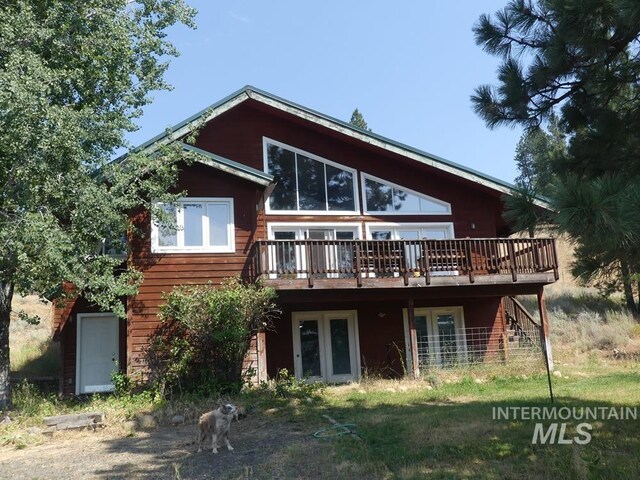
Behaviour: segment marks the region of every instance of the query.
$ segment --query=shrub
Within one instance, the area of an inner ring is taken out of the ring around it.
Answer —
[[[179,286],[166,296],[166,304],[161,307],[159,314],[161,325],[153,337],[146,352],[146,357],[151,379],[163,393],[177,389],[181,392],[193,392],[205,394],[220,393],[233,393],[243,386],[242,365],[253,334],[271,327],[273,317],[279,312],[274,304],[275,290],[257,285],[245,285],[237,278],[228,279],[218,288],[211,286]]]
[[[272,392],[275,397],[288,399],[292,398],[303,399],[314,398],[324,390],[326,384],[319,382],[311,383],[304,379],[298,379],[286,369],[280,369],[277,374],[276,378],[270,382],[263,382],[260,386],[260,390]]]

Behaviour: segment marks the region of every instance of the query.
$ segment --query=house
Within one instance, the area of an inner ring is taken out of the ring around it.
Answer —
[[[159,228],[145,211],[132,218],[148,235],[130,244],[129,260],[145,274],[138,294],[126,300],[127,318],[120,321],[110,312],[100,312],[80,298],[55,311],[55,333],[62,345],[64,393],[77,394],[112,390],[110,375],[116,361],[131,373],[143,367],[142,351],[158,325],[157,313],[163,294],[177,284],[217,282],[238,274],[248,280],[261,279],[276,289],[283,313],[272,330],[257,336],[247,357],[259,381],[274,376],[281,367],[302,376],[333,382],[356,381],[365,370],[389,376],[418,375],[420,370],[491,359],[503,361],[528,346],[540,353],[541,340],[550,356],[543,288],[558,279],[558,266],[553,239],[506,238],[512,233],[502,218],[503,196],[513,194],[512,187],[504,182],[335,119],[248,86],[173,127],[172,139],[163,133],[139,147],[150,151],[167,141],[181,141],[197,124],[201,129],[194,145],[183,143],[184,150],[196,153],[199,160],[182,169],[175,190],[189,193],[171,213],[181,228],[176,233]],[[537,295],[541,316],[535,320],[514,297],[525,294]]]

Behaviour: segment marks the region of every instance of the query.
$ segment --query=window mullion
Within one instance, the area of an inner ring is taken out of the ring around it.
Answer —
[[[326,163],[322,162],[323,163],[324,181],[325,201],[325,211],[329,211],[329,200],[328,195],[327,176],[326,167],[327,167]]]
[[[299,197],[298,172],[298,154],[294,152],[294,161],[295,175],[296,189],[295,187],[296,195],[296,211],[300,211]]]
[[[209,213],[208,206],[209,208],[210,203],[203,203],[203,213],[201,218],[202,226],[202,237],[203,235],[202,242],[203,248],[210,248],[210,235],[209,228],[210,224]]]
[[[184,209],[181,203],[177,203],[176,214],[177,239],[176,243],[178,248],[184,248]]]

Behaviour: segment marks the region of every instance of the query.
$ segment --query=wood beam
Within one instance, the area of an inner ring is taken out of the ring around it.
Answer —
[[[257,361],[258,365],[257,374],[257,382],[259,383],[267,381],[267,368],[266,345],[266,333],[263,331],[257,333]]]
[[[508,341],[509,333],[507,330],[507,317],[505,305],[504,296],[500,302],[500,308],[502,319],[502,343],[504,359],[505,363],[508,359]]]
[[[420,375],[418,358],[417,337],[417,329],[415,319],[414,303],[413,298],[409,298],[407,302],[408,322],[409,326],[411,362],[411,371],[414,379],[418,379]]]
[[[540,287],[538,290],[537,296],[541,327],[541,340],[545,355],[545,359],[548,366],[549,370],[553,370],[553,359],[549,331],[549,322],[547,314],[546,303],[544,292],[544,288]]]

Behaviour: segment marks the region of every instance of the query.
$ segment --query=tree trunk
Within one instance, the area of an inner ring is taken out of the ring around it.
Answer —
[[[638,280],[637,285],[637,291],[638,301],[636,305],[640,305],[640,280]],[[636,319],[639,323],[640,321],[640,312],[636,312]]]
[[[0,410],[6,411],[11,408],[11,388],[9,376],[10,370],[10,358],[9,335],[10,319],[13,291],[13,283],[0,280]]]
[[[621,274],[623,285],[624,296],[629,309],[634,315],[638,312],[633,293],[631,273],[628,264],[625,260],[620,260]]]

